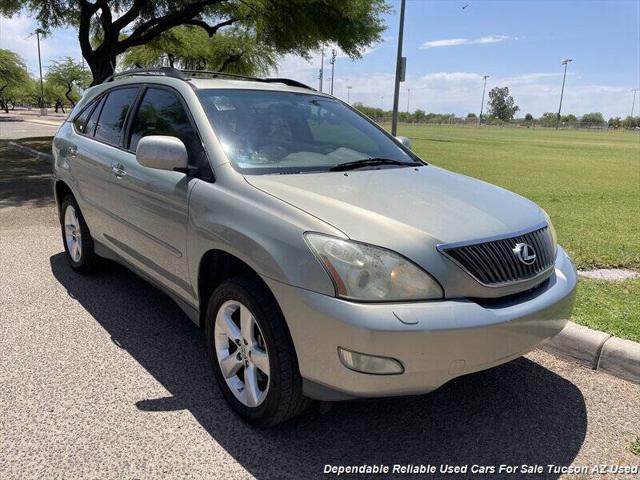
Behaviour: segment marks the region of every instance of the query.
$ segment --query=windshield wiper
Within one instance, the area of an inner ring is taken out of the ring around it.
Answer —
[[[422,163],[414,162],[407,162],[385,158],[367,158],[338,164],[329,168],[330,171],[344,171],[367,167],[383,165],[415,166],[422,165]]]

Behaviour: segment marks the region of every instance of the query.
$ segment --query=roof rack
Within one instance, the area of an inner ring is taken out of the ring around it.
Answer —
[[[103,82],[104,83],[112,81],[119,77],[142,75],[163,75],[174,78],[185,80],[187,79],[180,70],[176,69],[172,67],[161,67],[157,68],[139,68],[127,70],[121,72],[115,73],[106,78]]]
[[[315,91],[315,89],[295,80],[286,78],[262,78],[222,72],[203,70],[181,70],[171,67],[161,67],[146,69],[132,69],[113,74],[105,79],[103,83],[109,82],[115,80],[116,78],[129,76],[162,75],[187,81],[195,77],[206,76],[212,78],[226,78],[239,80],[252,81],[267,83],[281,83],[289,86],[303,88]]]

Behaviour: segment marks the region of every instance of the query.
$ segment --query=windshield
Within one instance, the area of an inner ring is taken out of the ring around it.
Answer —
[[[197,91],[203,106],[228,158],[239,171],[250,174],[273,173],[295,173],[307,171],[328,171],[341,164],[368,159],[381,159],[393,161],[386,164],[394,166],[415,165],[417,159],[403,150],[388,136],[362,116],[335,99],[317,95],[298,93],[237,89],[231,90],[211,89]]]

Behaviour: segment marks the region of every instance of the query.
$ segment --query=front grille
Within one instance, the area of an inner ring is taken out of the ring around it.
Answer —
[[[492,286],[513,283],[533,278],[550,269],[554,263],[555,248],[548,227],[545,226],[536,230],[506,238],[486,241],[482,241],[463,245],[457,244],[439,246],[439,249],[462,267],[477,280],[483,284]],[[525,243],[532,247],[536,254],[536,258],[531,265],[527,265],[520,260],[514,250],[518,243]]]

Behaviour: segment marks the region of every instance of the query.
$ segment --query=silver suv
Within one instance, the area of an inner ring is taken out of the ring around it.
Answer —
[[[326,401],[427,393],[456,377],[496,366],[521,356],[563,328],[573,306],[576,272],[566,253],[558,246],[550,218],[535,204],[509,191],[430,165],[411,152],[409,139],[394,137],[343,102],[289,79],[260,79],[165,69],[128,72],[90,89],[54,137],[54,185],[65,251],[71,268],[82,274],[95,270],[102,256],[122,263],[170,295],[203,331],[217,380],[229,404],[245,419],[262,426],[274,425],[300,413],[313,399]]]

